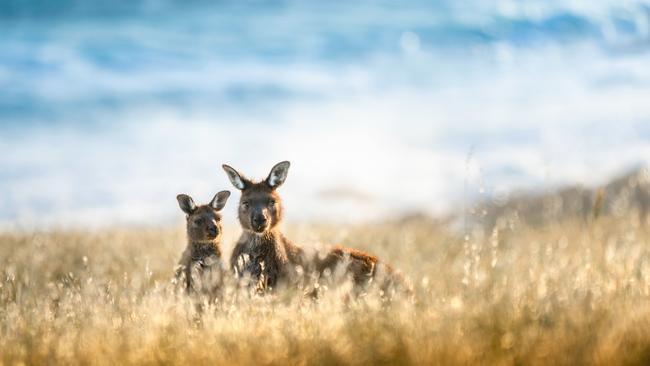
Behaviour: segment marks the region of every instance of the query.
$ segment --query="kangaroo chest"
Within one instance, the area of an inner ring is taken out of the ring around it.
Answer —
[[[190,260],[193,263],[202,267],[210,267],[216,264],[221,262],[221,253],[215,248],[211,246],[202,246],[200,247],[194,247],[191,253]]]
[[[223,264],[221,260],[221,254],[218,249],[213,246],[196,246],[191,249],[187,261],[184,265],[184,274],[187,288],[192,289],[198,292],[210,292],[217,288],[222,281],[223,269]]]
[[[245,248],[240,258],[238,265],[241,275],[248,274],[260,287],[274,287],[279,277],[283,276],[285,268],[288,262],[286,254],[282,246],[273,240],[266,240],[263,238],[252,237],[244,244]]]

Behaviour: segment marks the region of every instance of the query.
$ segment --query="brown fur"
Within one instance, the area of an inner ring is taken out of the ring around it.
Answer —
[[[241,277],[248,275],[259,290],[274,288],[280,283],[286,280],[296,280],[299,266],[305,268],[304,250],[289,241],[280,231],[278,227],[283,217],[283,209],[280,197],[276,191],[277,186],[270,186],[269,181],[270,177],[261,182],[254,182],[237,173],[237,177],[244,184],[238,209],[238,219],[244,231],[233,250],[230,261],[231,266],[237,275]],[[266,224],[262,227],[256,226],[254,220],[256,216],[266,219]],[[224,165],[225,169],[233,169]]]
[[[297,279],[298,267],[302,268],[305,273],[316,271],[321,277],[326,274],[335,275],[341,268],[345,277],[351,277],[357,289],[365,288],[381,273],[382,278],[380,288],[386,292],[392,287],[402,287],[410,292],[410,288],[397,272],[374,256],[354,249],[339,247],[332,248],[324,258],[316,257],[308,260],[303,249],[286,239],[277,227],[283,217],[283,209],[280,197],[276,190],[286,179],[289,163],[283,162],[274,166],[266,180],[259,182],[251,181],[226,164],[223,167],[233,184],[242,191],[238,213],[240,224],[244,230],[233,251],[230,261],[231,266],[239,277],[249,275],[259,290],[274,288],[282,281]],[[267,223],[264,225],[256,225],[255,217]],[[332,278],[339,276],[328,276]]]
[[[339,267],[345,263],[344,270],[346,274],[349,274],[356,285],[365,285],[374,275],[378,261],[377,257],[358,250],[336,246],[329,251],[323,259],[316,258],[314,262],[316,271],[321,274],[327,274],[334,275]]]
[[[189,196],[179,195],[178,199],[183,211],[187,213],[186,220],[186,225],[188,244],[182,255],[177,267],[175,279],[177,283],[183,287],[187,293],[193,293],[206,294],[214,297],[223,280],[223,276],[226,272],[223,265],[221,257],[222,253],[220,244],[222,236],[221,216],[218,212],[224,205],[229,193],[219,192],[210,204],[196,207]],[[217,202],[220,194],[222,201]]]
[[[327,255],[323,258],[314,258],[314,269],[323,277],[329,277],[329,280],[338,281],[340,277],[347,277],[351,279],[357,291],[364,290],[373,282],[378,285],[379,289],[386,293],[393,291],[401,291],[409,294],[413,293],[411,287],[403,277],[397,272],[389,264],[385,263],[375,256],[359,250],[339,246],[335,246],[328,251]]]
[[[258,290],[272,289],[283,282],[288,280],[292,282],[299,280],[298,273],[298,267],[305,268],[304,252],[301,248],[293,244],[288,240],[277,230],[272,230],[262,235],[255,234],[248,232],[244,232],[237,243],[231,256],[231,265],[238,276],[249,275],[253,281]]]

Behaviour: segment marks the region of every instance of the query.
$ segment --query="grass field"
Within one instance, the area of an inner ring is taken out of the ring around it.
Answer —
[[[501,365],[650,364],[650,235],[633,215],[589,221],[568,221],[533,229],[504,221],[491,233],[478,230],[466,236],[455,234],[425,218],[354,226],[302,225],[285,227],[288,236],[305,246],[339,243],[370,251],[391,262],[413,281],[416,299],[385,304],[374,296],[347,303],[339,290],[330,290],[317,302],[289,293],[252,298],[231,287],[222,302],[204,312],[199,318],[188,298],[175,294],[169,281],[185,244],[183,228],[44,232],[5,232],[0,235],[0,364],[26,364],[254,364],[258,365],[317,364],[492,364]],[[224,247],[227,256],[239,229],[227,228]]]

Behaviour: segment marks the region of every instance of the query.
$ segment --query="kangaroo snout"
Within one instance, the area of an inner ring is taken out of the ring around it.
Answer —
[[[259,215],[252,215],[251,220],[251,222],[252,226],[255,231],[264,231],[268,223],[268,220],[266,216],[262,214],[257,214]]]

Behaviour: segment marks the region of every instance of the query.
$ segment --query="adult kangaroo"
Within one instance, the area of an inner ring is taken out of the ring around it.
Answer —
[[[277,287],[278,283],[290,279],[298,280],[299,266],[304,270],[306,266],[304,250],[290,242],[277,228],[282,219],[283,210],[280,197],[275,190],[285,182],[290,164],[287,160],[275,165],[266,179],[260,182],[255,182],[247,178],[228,165],[222,165],[232,184],[241,191],[241,196],[238,211],[238,218],[243,230],[242,234],[233,250],[230,261],[231,266],[238,276],[249,275],[259,290],[264,290]]]
[[[277,189],[285,182],[290,165],[289,161],[283,161],[274,166],[265,180],[258,182],[252,181],[228,165],[222,165],[232,184],[242,192],[238,209],[238,216],[243,232],[231,254],[230,265],[239,277],[249,275],[259,290],[273,289],[285,280],[300,281],[300,273],[314,273],[331,278],[351,278],[357,291],[364,288],[376,278],[381,289],[386,291],[392,288],[400,287],[410,291],[408,286],[398,273],[374,256],[357,250],[337,246],[331,249],[323,256],[316,255],[309,259],[304,250],[287,239],[278,228],[283,216],[283,207]]]

